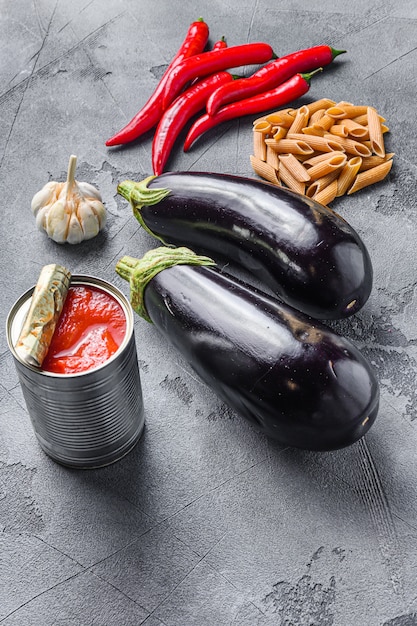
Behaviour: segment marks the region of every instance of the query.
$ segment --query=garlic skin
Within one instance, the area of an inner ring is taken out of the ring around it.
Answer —
[[[71,155],[69,162],[67,178],[66,182],[50,181],[32,197],[31,208],[36,220],[36,225],[40,230],[44,230],[51,239],[58,243],[76,244],[94,237],[102,230],[106,223],[107,215],[100,193],[94,186],[86,182],[79,182],[75,180],[76,156]]]

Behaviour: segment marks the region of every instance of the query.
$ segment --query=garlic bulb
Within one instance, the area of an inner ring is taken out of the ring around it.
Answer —
[[[36,220],[36,224],[40,230],[45,230],[49,237],[58,243],[66,243],[75,244],[94,237],[104,226],[106,222],[106,211],[99,191],[90,183],[75,181],[76,156],[70,155],[67,178],[65,183],[52,181],[46,184],[32,199],[31,208]]]

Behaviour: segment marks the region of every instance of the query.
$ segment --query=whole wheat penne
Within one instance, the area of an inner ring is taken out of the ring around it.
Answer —
[[[328,156],[329,153],[324,153],[316,151],[314,151],[311,153],[303,155],[299,154],[296,155],[297,159],[304,164],[307,161],[311,158],[313,158],[318,155],[321,155],[325,154]]]
[[[303,140],[298,140],[286,138],[278,140],[268,138],[264,141],[273,149],[277,152],[282,153],[305,154],[312,154],[313,150],[311,146],[304,141],[304,136],[302,135]]]
[[[301,194],[305,194],[305,183],[297,180],[289,170],[285,166],[283,163],[281,163],[279,173],[280,179],[288,188]]]
[[[323,98],[306,105],[307,106],[309,110],[310,116],[320,109],[327,109],[332,106],[336,104],[333,100],[325,98]]]
[[[327,114],[336,119],[353,118],[363,114],[367,113],[368,106],[347,104],[342,106],[336,105],[335,107],[331,107],[327,110]]]
[[[256,174],[274,184],[279,184],[279,180],[277,172],[272,166],[253,155],[250,156],[250,161],[253,169]]]
[[[254,130],[253,133],[253,150],[254,156],[264,161],[266,160],[267,147],[265,143],[265,136],[262,132]]]
[[[349,135],[354,138],[360,140],[369,138],[369,131],[368,127],[360,124],[349,118],[343,119],[343,125],[347,130]]]
[[[343,149],[346,153],[354,155],[363,157],[370,156],[371,152],[370,148],[365,145],[365,142],[361,142],[348,138],[337,137],[337,140],[340,146],[339,149]],[[324,139],[328,138],[332,138],[332,134],[325,134]]]
[[[309,118],[309,109],[305,106],[303,106],[296,110],[296,114],[291,125],[288,130],[288,134],[293,133],[300,133],[302,128],[306,126]]]
[[[290,172],[295,179],[301,182],[306,182],[310,181],[310,177],[309,173],[302,163],[292,154],[285,154],[279,155],[280,167],[279,166],[280,172],[282,164]]]
[[[358,191],[385,178],[391,169],[394,153],[385,153],[384,136],[389,130],[384,118],[372,107],[324,98],[295,109],[289,108],[276,111],[258,118],[253,124],[254,139],[253,144],[252,167],[258,175],[275,184],[283,185],[327,205],[337,197]]]
[[[369,135],[369,139],[371,143],[372,151],[374,153],[378,156],[385,156],[385,151],[383,135],[380,121],[378,117],[377,111],[372,107],[368,107],[367,110],[368,123]]]
[[[272,124],[276,123],[275,118],[294,110],[293,108],[287,107],[289,108],[281,109],[279,110],[259,117],[254,120],[253,124],[255,124],[259,122],[260,121],[268,121]]]
[[[369,157],[363,158],[359,171],[364,171],[370,169],[387,161],[388,160],[392,159],[395,153],[387,153],[384,157],[380,157],[376,155],[373,155]]]
[[[305,127],[301,129],[302,134],[319,136],[323,137],[326,131],[321,127],[317,124],[313,124]]]
[[[329,173],[321,178],[314,181],[306,187],[306,194],[308,197],[312,197],[316,194],[320,192],[332,182],[337,179],[339,173],[336,169],[335,171]]]
[[[272,128],[272,124],[266,120],[259,120],[258,122],[254,122],[253,127],[253,131],[259,132],[265,134],[266,134],[270,133]]]
[[[312,113],[310,116],[309,120],[309,124],[312,125],[317,122],[322,118],[325,113],[326,109],[324,108],[320,108]],[[307,107],[308,109],[308,104]]]
[[[295,115],[297,111],[294,109],[288,109],[272,113],[266,116],[265,119],[273,125],[285,126],[285,127],[289,128],[294,120]]]
[[[265,144],[266,146],[266,157],[265,161],[275,169],[278,170],[279,168],[279,154],[269,145]]]
[[[304,165],[311,166],[317,165],[316,164],[326,160],[329,159],[329,156],[344,156],[345,154],[344,152],[340,151],[334,151],[330,153],[326,152],[320,152],[304,160]]]
[[[308,145],[313,149],[319,151],[326,152],[330,152],[334,150],[340,151],[344,150],[340,143],[331,136],[329,137],[324,134],[324,137],[309,135],[308,140],[304,134],[288,134],[287,137],[292,140],[307,141]]]
[[[337,197],[344,195],[351,186],[360,168],[362,161],[362,157],[351,157],[342,169],[337,180]]]
[[[328,131],[330,127],[334,124],[334,118],[326,114],[325,113],[317,122],[313,123],[320,128],[323,128],[323,130]]]
[[[327,186],[320,191],[313,195],[313,199],[318,202],[326,206],[335,199],[337,192],[337,179],[332,180]]]
[[[342,119],[346,117],[345,110],[345,109],[339,106],[335,105],[336,106],[330,107],[327,111],[327,115],[328,115],[335,119]]]
[[[308,173],[312,181],[319,179],[336,170],[340,172],[343,167],[347,162],[347,158],[345,154],[341,154],[335,155],[330,153],[327,159],[319,162],[312,166],[308,169]]]
[[[367,113],[360,115],[353,118],[350,118],[355,122],[364,126],[367,126]]]
[[[288,129],[282,126],[277,126],[279,127],[274,127],[273,138],[277,141],[286,137],[288,130]]]
[[[330,134],[335,136],[336,137],[340,137],[344,138],[348,137],[348,130],[344,123],[344,119],[343,122],[334,124],[329,128],[329,132]]]
[[[352,185],[347,192],[347,195],[350,195],[366,187],[375,183],[379,182],[385,178],[391,170],[393,161],[389,160],[375,167],[362,172],[358,173]]]

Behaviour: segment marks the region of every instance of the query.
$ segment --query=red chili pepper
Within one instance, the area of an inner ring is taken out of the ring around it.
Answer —
[[[227,43],[225,38],[224,35],[221,39],[216,42],[215,43],[213,46],[213,50],[217,50],[227,48]]]
[[[106,146],[111,146],[123,144],[133,141],[152,128],[157,124],[163,112],[162,103],[162,95],[164,91],[167,80],[173,68],[187,58],[197,54],[201,53],[204,49],[208,40],[209,32],[208,26],[201,17],[200,19],[192,23],[181,46],[164,73],[156,89],[146,103],[127,125],[112,137],[106,141]]]
[[[235,67],[246,65],[262,63],[268,61],[275,56],[273,51],[270,45],[262,42],[238,45],[226,48],[220,50],[204,52],[193,56],[184,60],[180,63],[171,71],[166,83],[163,95],[163,105],[165,109],[182,90],[185,85],[197,77],[203,77],[213,73]]]
[[[272,90],[240,101],[231,103],[223,107],[213,116],[206,114],[197,119],[191,127],[186,137],[184,144],[184,151],[188,151],[195,140],[204,133],[221,123],[226,121],[247,115],[260,113],[274,108],[283,106],[307,93],[310,87],[310,79],[317,72],[323,69],[319,68],[313,72],[306,74],[297,74],[293,76],[288,80]]]
[[[219,72],[196,83],[180,95],[164,113],[158,125],[153,139],[152,148],[152,162],[154,174],[158,176],[163,172],[166,163],[176,140],[187,122],[201,110],[205,107],[208,97],[216,87],[232,80],[233,76],[227,72]]]
[[[202,109],[206,106],[207,99],[214,89],[221,85],[236,78],[227,72],[220,72],[210,76],[204,80],[195,79],[192,84],[184,93],[179,95],[163,114],[159,122],[153,139],[152,148],[152,162],[155,175],[160,175],[163,171],[172,149],[179,134],[187,122]],[[226,39],[223,37],[213,45],[213,50],[219,50],[227,47]]]
[[[222,38],[214,43],[213,46],[212,50],[217,50],[222,49],[227,47],[227,43],[225,37],[223,36]],[[197,78],[193,80],[190,86],[195,84],[201,79]]]
[[[333,61],[335,57],[347,51],[344,50],[336,50],[326,44],[298,51],[280,58],[264,66],[247,78],[242,78],[224,86],[219,87],[210,97],[207,103],[207,113],[212,116],[223,106],[229,103],[248,98],[263,92],[269,91],[290,78],[297,73],[308,72],[320,67],[328,65]]]

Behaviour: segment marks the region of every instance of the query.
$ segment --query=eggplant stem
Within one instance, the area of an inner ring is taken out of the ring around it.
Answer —
[[[120,183],[117,188],[118,193],[128,201],[139,208],[144,205],[151,206],[158,203],[166,197],[170,192],[170,190],[166,188],[162,188],[148,189],[147,184],[157,177],[152,175],[139,182],[137,182],[130,180],[126,180]]]
[[[184,247],[172,248],[164,247],[160,247],[155,249],[150,250],[140,259],[129,256],[122,257],[117,263],[115,269],[118,275],[130,283],[130,300],[133,308],[142,318],[151,323],[153,323],[147,312],[144,302],[144,291],[149,281],[161,271],[170,267],[181,264],[203,266],[212,266],[216,265],[214,260],[206,256],[198,255],[188,248]]]
[[[142,217],[140,209],[144,206],[152,206],[157,204],[163,200],[171,191],[166,188],[160,188],[148,189],[147,184],[157,176],[152,175],[139,182],[130,180],[126,180],[120,183],[117,188],[117,192],[131,204],[134,216],[145,231],[153,237],[159,240],[164,246],[168,245],[161,237],[157,235],[147,226]]]

